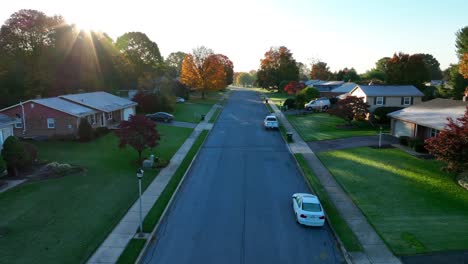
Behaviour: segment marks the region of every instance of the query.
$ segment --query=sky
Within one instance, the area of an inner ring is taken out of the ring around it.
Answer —
[[[468,25],[468,1],[464,0],[340,0],[195,0],[134,0],[128,1],[86,0],[74,1],[40,0],[15,0],[0,4],[0,19],[3,23],[13,13],[21,9],[33,9],[41,11],[48,15],[61,15],[70,23],[74,23],[85,29],[91,29],[108,33],[114,39],[128,31],[139,31],[147,34],[149,38],[158,44],[161,54],[165,57],[175,51],[191,52],[197,46],[205,46],[229,57],[233,61],[235,72],[257,70],[261,59],[271,47],[285,46],[291,50],[296,61],[308,64],[316,60],[325,61],[333,72],[345,67],[354,67],[360,74],[372,68],[378,59],[391,56],[396,52],[432,54],[440,63],[443,70],[451,63],[458,63],[455,51],[455,32]]]

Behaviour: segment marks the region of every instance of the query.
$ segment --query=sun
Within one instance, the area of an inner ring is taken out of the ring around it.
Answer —
[[[99,21],[96,20],[91,18],[92,17],[77,17],[73,19],[70,19],[70,23],[75,25],[78,30],[88,32],[95,31],[93,32],[99,31]]]

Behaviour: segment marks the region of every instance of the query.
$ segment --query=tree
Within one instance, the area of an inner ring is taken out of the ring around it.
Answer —
[[[422,54],[418,54],[410,55],[402,53],[395,54],[387,63],[386,66],[386,83],[391,84],[401,85],[410,84],[420,88],[423,86],[423,83],[430,80],[429,72],[424,62],[424,57]]]
[[[134,65],[139,76],[146,72],[151,72],[155,71],[161,74],[163,65],[163,60],[161,55],[157,44],[149,39],[146,34],[139,32],[129,32],[117,38],[116,45],[118,49],[125,54],[125,55],[132,63]]]
[[[318,61],[312,65],[311,74],[311,79],[325,80],[329,80],[331,78],[332,74],[329,69],[329,68],[325,62]]]
[[[92,126],[91,126],[86,118],[81,118],[80,121],[78,128],[78,136],[80,140],[84,142],[89,141],[94,137],[94,134]]]
[[[182,66],[180,81],[187,86],[201,90],[202,94],[202,98],[205,98],[205,92],[212,90],[218,90],[226,87],[226,76],[225,67],[222,61],[220,61],[218,56],[214,55],[212,50],[202,46],[196,49],[194,49],[192,54],[187,54],[184,59]]]
[[[297,62],[297,65],[299,69],[299,80],[303,81],[307,81],[310,71],[311,71],[307,65],[301,62]]]
[[[377,80],[380,81],[385,81],[385,73],[375,68],[371,68],[373,69],[367,71],[363,74],[361,75],[361,79],[368,81],[373,81]]]
[[[381,72],[387,72],[387,65],[388,61],[392,58],[388,57],[384,57],[380,59],[376,62],[376,66],[375,69]]]
[[[460,58],[459,69],[459,73],[466,79],[468,79],[468,53],[465,53],[461,59]]]
[[[465,79],[460,73],[459,69],[459,65],[453,64],[451,64],[448,69],[447,69],[450,74],[449,85],[450,83],[453,88],[450,94],[456,99],[461,99],[463,95],[465,89],[468,85],[468,79]]]
[[[439,160],[445,161],[447,165],[446,169],[453,171],[468,170],[468,107],[467,107],[464,115],[455,121],[449,117],[445,130],[442,131],[435,137],[430,138],[425,141],[427,150]]]
[[[237,75],[236,83],[237,85],[241,85],[245,87],[246,86],[253,85],[254,81],[255,81],[253,76],[250,73],[242,72]]]
[[[438,80],[442,79],[442,72],[440,68],[440,63],[436,60],[438,59],[434,58],[431,54],[417,54],[423,57],[422,58],[422,59],[425,65],[429,72],[429,79],[432,80]]]
[[[301,91],[301,90],[305,88],[305,87],[304,83],[302,83],[295,81],[291,81],[284,87],[284,91],[285,91],[289,94],[294,94],[294,95]]]
[[[165,61],[166,64],[168,68],[168,74],[172,77],[179,77],[181,72],[183,60],[184,60],[186,53],[180,51],[178,52],[173,52],[169,54]]]
[[[289,82],[290,81],[297,81],[299,77],[299,69],[295,60],[291,52],[286,46],[281,46],[276,48],[270,48],[270,50],[265,53],[264,57],[261,61],[260,68],[257,72],[257,82],[260,87],[268,89],[280,89],[280,83],[283,81]]]
[[[354,68],[349,68],[351,69],[345,68],[341,70],[339,70],[336,74],[336,79],[340,81],[353,82],[359,81],[360,80],[360,76],[359,76]]]
[[[464,55],[466,53],[468,53],[468,26],[466,26],[457,32],[456,33],[456,42],[455,44],[456,48],[456,52],[459,58],[461,59]]]
[[[141,162],[142,158],[142,152],[147,148],[154,148],[157,144],[160,139],[160,136],[156,128],[156,123],[150,120],[143,115],[131,115],[128,121],[123,121],[119,124],[118,128],[115,132],[119,139],[120,140],[119,147],[123,148],[128,145],[135,149],[138,153],[138,162]]]
[[[350,126],[352,120],[357,120],[364,119],[369,112],[369,105],[364,102],[363,98],[359,98],[354,96],[348,96],[343,99],[338,101],[335,108],[328,111],[330,114],[343,118]]]
[[[226,75],[225,80],[225,84],[228,85],[232,84],[233,82],[234,70],[234,66],[232,61],[226,56],[222,54],[217,54],[215,55],[219,62],[224,66],[224,70]]]

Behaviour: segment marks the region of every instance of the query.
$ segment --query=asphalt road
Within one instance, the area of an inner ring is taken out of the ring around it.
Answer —
[[[201,150],[171,208],[157,232],[156,237],[144,256],[144,263],[224,263],[245,263],[249,264],[270,263],[341,263],[342,258],[329,227],[313,228],[300,226],[294,220],[292,208],[291,195],[296,192],[307,192],[307,186],[278,131],[266,131],[261,125],[267,111],[254,92],[246,91],[237,91],[233,93]]]

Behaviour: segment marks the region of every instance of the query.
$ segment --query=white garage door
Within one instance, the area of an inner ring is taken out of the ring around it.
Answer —
[[[394,125],[394,136],[399,137],[403,136],[407,136],[412,137],[413,135],[413,126],[415,126],[411,123],[406,122],[398,120],[395,120]]]
[[[135,115],[134,108],[132,107],[128,108],[125,108],[123,114],[123,118],[125,121],[129,121],[128,120],[130,116],[131,115]]]
[[[3,143],[9,136],[13,136],[13,129],[12,127],[8,127],[6,128],[0,129],[0,151],[2,148]]]

